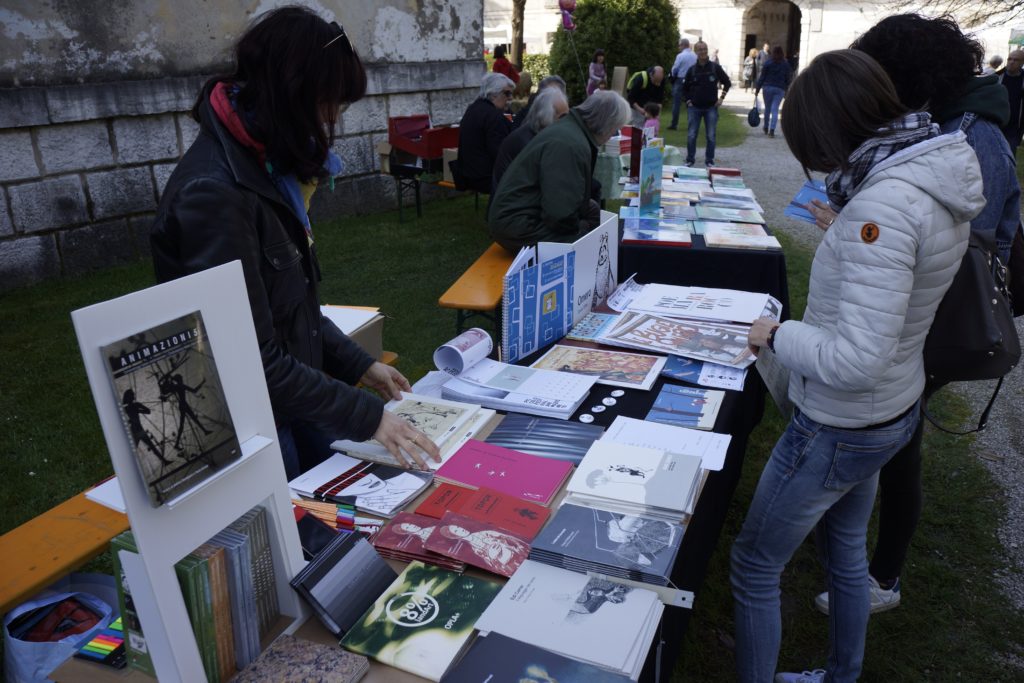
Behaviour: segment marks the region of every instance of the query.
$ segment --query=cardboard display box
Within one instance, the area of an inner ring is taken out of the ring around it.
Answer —
[[[375,359],[380,360],[383,354],[382,333],[384,317],[376,307],[341,306],[328,305],[320,307],[323,315],[331,320],[347,335]]]

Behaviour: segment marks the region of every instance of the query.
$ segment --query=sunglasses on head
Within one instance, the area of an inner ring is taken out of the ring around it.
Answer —
[[[347,37],[344,28],[335,21],[331,21],[329,25],[333,28],[337,29],[338,34],[323,45],[323,48],[326,48],[344,37],[346,43],[348,43],[350,51],[352,48],[351,44]]]

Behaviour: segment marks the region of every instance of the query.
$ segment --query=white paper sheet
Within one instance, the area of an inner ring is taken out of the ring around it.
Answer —
[[[701,468],[717,471],[722,469],[728,447],[731,441],[731,435],[714,433],[620,416],[617,416],[601,438],[602,440],[693,455],[701,458]]]

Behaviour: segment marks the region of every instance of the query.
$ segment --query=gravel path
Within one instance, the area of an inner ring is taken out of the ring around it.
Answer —
[[[1024,610],[1024,468],[1021,464],[1024,453],[1024,422],[1020,418],[1021,407],[1024,403],[1024,371],[1018,366],[1006,379],[991,414],[987,428],[974,440],[972,455],[981,461],[1005,492],[1007,512],[998,534],[1009,558],[1009,571],[995,578],[1018,610]],[[750,130],[747,138],[741,146],[716,150],[716,162],[721,165],[740,168],[747,183],[754,191],[764,210],[768,224],[811,248],[818,244],[822,234],[815,226],[785,217],[782,212],[805,178],[801,168],[791,154],[779,131],[776,138],[766,137],[759,128]],[[954,387],[975,406],[974,426],[995,385],[987,383],[960,383]],[[753,104],[753,96],[736,89],[729,94],[727,109],[744,117]],[[1017,319],[1018,334],[1024,338],[1024,316]]]

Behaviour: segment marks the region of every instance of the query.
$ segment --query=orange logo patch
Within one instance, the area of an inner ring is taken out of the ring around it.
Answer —
[[[873,223],[866,223],[862,226],[861,233],[861,237],[864,242],[869,244],[876,241],[880,233],[879,227]]]

